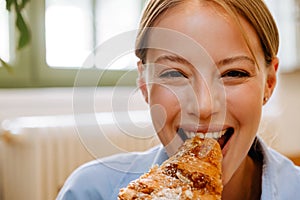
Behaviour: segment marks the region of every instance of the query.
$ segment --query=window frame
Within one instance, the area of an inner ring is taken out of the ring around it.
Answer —
[[[12,72],[7,71],[4,67],[0,67],[0,88],[21,88],[44,87],[70,87],[74,86],[77,74],[80,70],[81,81],[79,86],[95,86],[95,84],[90,81],[90,77],[94,77],[97,74],[104,72],[103,70],[94,68],[81,70],[78,68],[55,68],[49,67],[46,61],[45,8],[45,0],[32,0],[26,6],[24,14],[26,22],[29,24],[32,36],[30,44],[20,51],[16,50],[16,42],[18,39],[18,34],[15,28],[15,16],[13,12],[9,12],[9,34],[10,54],[11,60],[9,63],[13,68]],[[103,76],[97,86],[113,86],[117,84],[124,86],[133,86],[136,84],[137,72],[136,70],[106,70]],[[300,58],[297,58],[298,63],[296,64],[295,68],[289,69],[282,63],[279,68],[281,73],[289,73],[300,69]],[[297,25],[295,34],[297,42],[297,45],[300,45],[300,27],[298,22]],[[120,77],[126,74],[128,78],[121,83],[118,83]],[[143,8],[146,0],[140,0]],[[297,55],[300,51],[297,47],[296,51]],[[299,8],[297,11],[297,15],[299,15]],[[94,4],[97,0],[93,0]]]
[[[49,87],[71,87],[75,84],[78,86],[95,86],[93,81],[90,78],[103,73],[103,75],[97,86],[112,86],[117,84],[121,84],[123,86],[132,86],[136,84],[137,72],[136,70],[105,70],[105,74],[103,70],[95,68],[87,69],[80,69],[80,67],[74,68],[54,68],[49,66],[46,62],[46,46],[45,23],[45,14],[46,2],[43,0],[32,0],[25,9],[24,15],[26,21],[30,27],[32,39],[29,45],[17,52],[14,42],[18,40],[18,36],[15,30],[14,23],[15,17],[13,13],[9,13],[10,23],[9,21],[10,31],[10,45],[13,55],[9,64],[14,67],[11,73],[7,71],[4,67],[0,67],[0,88],[16,88]],[[126,74],[127,80],[122,80],[122,83],[117,83],[122,75]],[[80,84],[75,83],[77,74],[80,70]],[[145,0],[141,0],[141,4],[144,5]]]

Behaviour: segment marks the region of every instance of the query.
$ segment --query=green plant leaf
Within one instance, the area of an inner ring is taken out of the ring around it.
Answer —
[[[31,35],[29,30],[21,14],[22,13],[17,13],[17,17],[16,24],[18,31],[19,29],[20,34],[19,41],[18,40],[18,45],[17,49],[19,50],[26,46],[30,41],[31,39]]]
[[[30,0],[6,0],[6,9],[10,12],[12,11],[12,7],[14,6],[14,10],[16,14],[16,22],[15,22],[17,30],[19,31],[19,39],[17,49],[19,50],[23,48],[30,43],[31,39],[31,35],[30,30],[25,22],[25,21],[22,15],[22,11],[26,5]],[[13,69],[11,66],[2,59],[0,57],[0,62],[3,67],[6,68],[8,72],[12,73]]]
[[[6,9],[9,11],[11,11],[11,8],[12,4],[16,1],[12,0],[6,0]]]

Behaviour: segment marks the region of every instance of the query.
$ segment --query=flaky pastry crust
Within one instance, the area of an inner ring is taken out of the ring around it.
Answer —
[[[160,166],[156,165],[150,169],[151,170],[137,179],[129,183],[127,187],[120,190],[118,198],[120,200],[176,200],[174,199],[183,200],[220,200],[223,187],[221,177],[221,170],[222,154],[220,146],[214,139],[201,139],[198,137],[194,137],[194,138],[186,140],[184,144],[179,148],[178,152],[167,160]]]

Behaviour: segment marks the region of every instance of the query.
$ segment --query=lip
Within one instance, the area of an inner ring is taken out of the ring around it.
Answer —
[[[179,128],[182,128],[184,131],[198,133],[202,133],[204,134],[212,132],[220,132],[229,128],[231,127],[227,125],[221,125],[215,124],[213,125],[183,125]]]

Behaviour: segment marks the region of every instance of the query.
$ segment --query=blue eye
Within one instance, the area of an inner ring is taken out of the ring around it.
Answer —
[[[169,71],[165,72],[159,76],[161,77],[159,78],[172,78],[185,77],[186,79],[186,74],[185,76],[182,72],[174,70],[173,71]]]
[[[229,71],[223,74],[222,77],[229,77],[238,78],[249,77],[249,73],[244,71],[234,70],[230,71]]]

